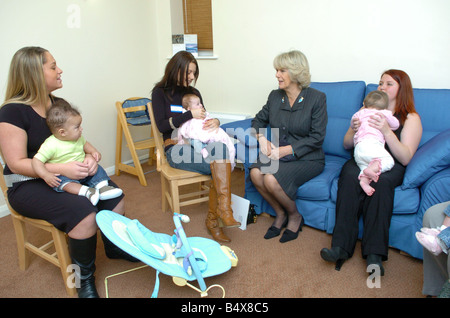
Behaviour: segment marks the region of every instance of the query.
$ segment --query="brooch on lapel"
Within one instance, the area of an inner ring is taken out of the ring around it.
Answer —
[[[304,99],[303,95],[302,98],[301,96],[298,102],[299,103],[301,103]],[[284,103],[285,102],[285,98],[283,97],[282,99],[282,103]]]

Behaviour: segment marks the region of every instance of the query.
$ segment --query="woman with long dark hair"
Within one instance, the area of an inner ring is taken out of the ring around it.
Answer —
[[[166,155],[169,165],[175,168],[199,173],[212,176],[212,182],[210,187],[208,212],[205,223],[214,239],[221,242],[229,242],[230,240],[219,225],[219,218],[226,227],[237,227],[241,224],[234,219],[231,207],[231,163],[226,145],[220,142],[208,146],[212,150],[206,159],[200,154],[195,152],[193,147],[189,144],[177,145],[178,141],[176,131],[182,124],[193,118],[204,119],[206,110],[202,108],[183,111],[182,102],[183,96],[187,94],[196,94],[204,105],[200,92],[192,86],[199,77],[199,69],[197,61],[191,53],[184,51],[180,51],[172,57],[166,66],[164,76],[154,87],[152,93],[152,102],[156,124],[163,137]],[[213,130],[218,128],[220,123],[218,119],[211,119],[204,122],[203,130]]]

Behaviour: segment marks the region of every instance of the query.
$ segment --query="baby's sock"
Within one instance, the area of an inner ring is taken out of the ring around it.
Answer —
[[[101,181],[97,184],[96,184],[95,188],[97,189],[101,189],[103,187],[108,186],[109,182],[108,184],[108,180],[105,180]]]

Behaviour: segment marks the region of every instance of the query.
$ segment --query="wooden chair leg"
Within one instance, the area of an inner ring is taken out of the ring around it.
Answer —
[[[179,192],[179,186],[177,182],[171,182],[170,184],[171,190],[171,194],[172,202],[171,207],[172,205],[172,212],[176,213],[180,213],[180,204],[179,199],[180,201]]]
[[[115,164],[115,173],[118,177],[120,174],[119,164],[122,162],[122,132],[123,134],[121,123],[120,125],[119,117],[117,120],[116,145],[116,149]]]
[[[167,203],[167,198],[166,194],[167,190],[166,182],[165,178],[161,176],[161,188],[162,194],[161,198],[162,202],[162,210],[163,212],[167,212],[167,207],[168,201]]]
[[[55,228],[52,228],[52,235],[55,247],[64,284],[65,284],[66,291],[68,295],[73,296],[77,294],[76,287],[70,282],[71,274],[68,270],[69,265],[72,263],[70,255],[69,256],[68,246],[65,233],[62,232]]]
[[[155,147],[151,147],[153,148],[149,148],[149,153],[148,164],[151,165],[153,164],[153,159],[155,159]],[[153,131],[154,130],[150,129],[150,137],[153,138]]]
[[[19,263],[19,267],[21,270],[25,270],[29,267],[30,261],[30,252],[26,249],[25,245],[26,239],[26,226],[24,222],[20,220],[13,216],[12,219],[15,230],[17,244],[18,252]]]
[[[138,156],[135,148],[133,144],[132,145],[132,140],[130,141],[128,145],[130,150],[134,165],[134,167],[140,182],[142,186],[147,186],[147,181],[146,181],[144,173]]]

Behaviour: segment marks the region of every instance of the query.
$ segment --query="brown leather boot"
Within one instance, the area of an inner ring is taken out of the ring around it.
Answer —
[[[239,227],[241,224],[234,219],[233,214],[231,207],[231,163],[227,162],[217,162],[215,161],[210,164],[211,168],[213,183],[216,193],[218,198],[217,203],[216,215],[220,218],[223,223],[225,227]]]
[[[229,242],[231,241],[224,233],[221,227],[220,227],[218,219],[216,215],[217,201],[217,194],[212,184],[210,185],[209,200],[209,205],[207,217],[205,221],[206,226],[215,240],[219,242]]]

